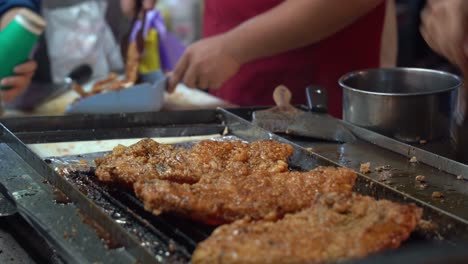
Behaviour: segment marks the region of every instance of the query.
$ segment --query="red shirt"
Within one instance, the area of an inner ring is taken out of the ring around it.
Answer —
[[[305,87],[311,84],[318,85],[327,89],[329,113],[340,118],[342,114],[342,91],[337,82],[340,76],[351,71],[362,69],[379,67],[380,61],[380,55],[381,37],[385,12],[385,2],[346,28],[323,40],[318,43],[302,48],[293,50],[267,58],[256,60],[243,65],[238,73],[232,78],[224,83],[221,89],[210,91],[215,95],[234,104],[245,106],[273,105],[272,93],[276,86],[284,84],[293,92],[293,104],[306,104]],[[208,37],[228,31],[243,22],[280,4],[284,0],[205,0],[204,36]]]

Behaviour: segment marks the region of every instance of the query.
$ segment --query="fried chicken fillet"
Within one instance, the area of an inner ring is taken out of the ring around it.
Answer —
[[[273,173],[266,171],[258,171],[245,176],[239,176],[223,173],[201,178],[197,183],[191,184],[168,181],[157,179],[137,181],[134,185],[134,190],[139,199],[143,201],[146,209],[158,215],[164,212],[171,212],[183,216],[209,223],[224,223],[248,217],[255,219],[277,219],[287,213],[300,210],[311,205],[317,194],[332,192],[345,193],[350,194],[356,179],[356,175],[354,171],[344,168],[320,167],[308,172],[293,172]]]
[[[128,147],[119,145],[113,149],[112,153],[103,158],[99,158],[95,159],[96,167],[95,175],[102,181],[107,182],[115,182],[128,185],[132,185],[135,181],[141,177],[156,178],[162,173],[170,171],[175,180],[180,175],[184,176],[185,169],[183,165],[185,160],[186,153],[185,149],[175,148],[171,145],[161,144],[151,139],[144,139]]]
[[[246,175],[256,171],[283,172],[288,170],[287,159],[292,156],[294,150],[292,146],[271,140],[265,140],[248,143],[238,141],[222,142],[208,140],[198,143],[190,150],[186,150],[165,144],[161,144],[151,139],[144,139],[128,147],[118,145],[110,154],[103,158],[99,158],[94,161],[97,165],[95,175],[103,182],[116,182],[127,185],[131,185],[139,179],[160,179],[183,183],[195,183],[202,177],[208,177],[221,172],[234,175]]]
[[[192,263],[196,264],[207,263],[319,263],[334,262],[363,257],[387,249],[397,248],[410,234],[416,227],[422,215],[422,210],[414,205],[397,204],[386,200],[377,201],[370,197],[355,195],[328,194],[320,197],[314,206],[294,214],[288,214],[282,219],[275,222],[263,220],[257,221],[240,220],[228,225],[219,226],[209,238],[199,244],[192,256]]]

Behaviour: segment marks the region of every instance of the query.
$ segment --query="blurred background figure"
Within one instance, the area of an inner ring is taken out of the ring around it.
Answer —
[[[124,60],[120,51],[120,44],[133,25],[131,13],[123,14],[122,10],[128,9],[128,5],[138,1],[123,1],[119,4],[106,0],[91,0],[87,1],[77,0],[17,0],[18,6],[29,4],[42,14],[49,24],[40,40],[34,58],[39,66],[36,71],[29,86],[25,84],[22,88],[28,86],[24,94],[22,89],[16,89],[6,96],[10,101],[6,106],[12,109],[31,110],[70,90],[70,85],[64,82],[70,73],[83,65],[87,65],[92,68],[92,76],[93,80],[105,78],[111,72],[123,73],[124,67]],[[184,43],[190,43],[199,38],[201,29],[202,0],[159,0],[158,8],[164,16],[168,29]],[[0,0],[0,8],[5,9],[6,3],[12,0]],[[30,63],[28,68],[18,70],[31,72],[31,67],[34,68],[34,63]],[[154,7],[157,1],[147,1],[145,5]],[[38,8],[41,1],[42,7]]]
[[[106,0],[81,1],[77,0],[44,0],[40,1],[31,1],[36,3],[35,8],[44,18],[47,22],[46,32],[40,38],[34,58],[38,66],[31,83],[24,93],[16,94],[16,98],[7,104],[8,108],[27,110],[33,109],[37,106],[50,100],[58,95],[70,90],[70,84],[66,79],[72,72],[81,66],[88,65],[91,69],[94,78],[107,75],[111,70],[123,70],[123,61],[120,55],[118,43],[106,19],[108,8]],[[24,3],[29,1],[16,1]],[[120,11],[118,5],[116,10]]]
[[[357,49],[364,48],[366,56],[371,56],[368,51],[374,51],[380,44],[380,60],[376,60],[373,64],[363,65],[364,56],[359,56],[353,61],[359,61],[349,67],[354,69],[366,67],[413,67],[434,69],[459,74],[459,70],[445,58],[432,50],[423,39],[419,30],[421,23],[420,14],[426,3],[426,0],[398,0],[394,1],[387,1],[379,6],[380,10],[385,9],[385,14],[376,15],[377,11],[372,11],[373,16],[380,16],[380,20],[360,18],[365,22],[356,22],[369,33],[362,37],[358,34],[351,34],[344,37],[334,46],[329,39],[327,45],[318,52],[315,58],[311,59],[316,67],[309,66],[307,75],[313,75],[308,82],[320,85],[325,88],[333,87],[339,74],[335,76],[326,76],[326,72],[340,71],[335,68],[326,69],[327,65],[343,65],[350,54],[360,54]],[[234,99],[235,103],[242,105],[251,104],[272,104],[270,92],[253,92],[249,88],[240,93],[232,92],[239,87],[256,87],[260,84],[249,83],[250,77],[245,79],[245,83],[227,81],[223,86],[233,86],[228,89],[212,90],[212,93],[224,99]],[[232,8],[217,9],[206,5],[211,2],[205,1],[205,29],[212,28],[204,31],[207,37],[226,30],[215,31],[213,26],[207,25],[212,19],[207,22],[207,12],[218,14],[221,22],[227,24],[225,28],[233,28],[226,20],[236,21],[233,15],[238,13],[234,12]],[[368,30],[372,26],[376,27],[382,25],[382,34],[381,39],[368,34],[376,30]],[[286,75],[286,71],[292,67],[299,67],[293,63],[289,63],[287,69],[270,75],[277,76]],[[199,88],[208,88],[201,86],[207,85],[204,80],[199,83],[188,83]],[[296,81],[304,78],[284,78],[286,83]],[[340,110],[338,106],[332,111],[335,116],[340,115]],[[302,91],[299,95],[300,100],[295,103],[305,103]],[[340,98],[339,93],[333,93],[331,97]],[[221,10],[230,10],[230,14],[224,14]],[[247,13],[252,12],[253,9],[242,9]],[[258,74],[251,74],[252,79],[256,76],[265,76]],[[341,102],[337,101],[331,104],[339,106]],[[304,67],[300,67],[296,74],[300,71],[304,71]],[[196,78],[189,77],[187,81],[192,81]],[[336,63],[330,62],[336,57]],[[235,44],[239,45],[238,40],[234,40]],[[282,1],[265,1],[269,3]],[[181,79],[185,78],[191,75],[184,75]],[[202,49],[201,45],[197,45],[198,49]],[[218,1],[211,4],[219,5]],[[240,77],[234,77],[238,82]],[[296,83],[288,86],[298,86]],[[260,85],[265,85],[262,80]],[[208,49],[214,50],[212,46]],[[342,36],[347,34],[337,34]],[[241,68],[241,72],[246,70]],[[335,86],[335,90],[340,89]],[[263,98],[255,102],[258,98]]]
[[[305,87],[312,84],[321,86],[328,92],[328,108],[331,115],[341,117],[342,93],[336,82],[340,76],[356,69],[381,67],[382,51],[386,50],[386,66],[394,66],[396,59],[396,46],[382,45],[396,40],[395,9],[392,1],[376,1],[356,0],[343,2],[319,0],[315,1],[301,0],[294,1],[264,0],[251,2],[206,0],[203,27],[204,39],[188,47],[187,51],[178,64],[170,81],[170,89],[180,82],[190,87],[210,89],[211,93],[227,101],[240,106],[273,104],[272,94],[275,87],[282,84],[287,86],[292,91],[294,104],[305,104]],[[383,40],[382,37],[390,33],[394,35]],[[392,26],[393,22],[393,31],[384,31]]]
[[[111,71],[123,72],[124,62],[120,52],[120,43],[132,25],[132,14],[122,12],[126,0],[122,0],[122,6],[106,0],[92,0],[88,1],[72,0],[42,0],[42,14],[49,20],[50,26],[46,31],[41,40],[34,58],[39,66],[36,71],[31,84],[22,95],[22,89],[15,88],[10,95],[4,95],[10,99],[20,95],[17,99],[7,105],[12,108],[32,109],[56,96],[69,90],[68,86],[63,84],[63,79],[74,69],[85,64],[93,67],[93,78],[98,79],[106,76]],[[387,13],[393,10],[394,16],[385,16],[383,23],[384,31],[391,34],[383,34],[381,42],[388,47],[382,47],[379,60],[380,66],[389,67],[393,66],[418,67],[443,70],[455,73],[459,73],[456,67],[435,52],[426,44],[419,31],[420,23],[420,14],[427,1],[421,0],[395,0],[395,5],[386,7]],[[173,32],[186,46],[202,38],[202,17],[205,12],[212,12],[206,8],[204,0],[155,0],[149,1],[151,5],[155,4],[158,10],[163,14],[168,31]],[[34,66],[32,61],[25,70],[22,87],[26,86]],[[366,43],[368,37],[357,39],[353,35],[342,41],[347,44],[354,42]],[[39,11],[38,0],[21,0],[11,2],[34,3],[31,7]],[[2,0],[0,5],[4,13],[6,4],[11,1]],[[89,32],[86,38],[79,37],[82,32]],[[68,45],[59,45],[60,41],[67,40]],[[69,14],[68,19],[62,20],[64,14]],[[79,32],[71,29],[80,28]],[[128,0],[127,4],[135,1]],[[75,18],[79,15],[80,19]]]

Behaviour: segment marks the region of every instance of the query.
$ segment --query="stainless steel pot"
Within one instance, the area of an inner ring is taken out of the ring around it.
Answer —
[[[461,80],[458,76],[441,71],[413,68],[384,68],[359,71],[346,74],[339,79],[339,83],[343,90],[343,120],[357,125],[406,142],[415,142],[421,140],[431,140],[442,137],[449,137],[450,129],[450,123],[455,105],[457,93],[462,84]]]

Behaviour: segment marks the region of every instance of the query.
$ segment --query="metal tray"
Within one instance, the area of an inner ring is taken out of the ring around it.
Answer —
[[[457,180],[455,175],[437,169],[438,164],[408,163],[408,156],[413,153],[398,154],[398,143],[393,143],[393,152],[370,142],[391,142],[386,138],[349,126],[356,132],[363,132],[358,142],[350,144],[335,144],[297,139],[289,140],[254,126],[244,119],[224,109],[213,110],[110,115],[90,115],[63,117],[49,117],[1,120],[5,125],[13,131],[18,138],[4,126],[0,126],[0,156],[3,175],[0,179],[12,192],[23,194],[15,197],[24,209],[20,212],[56,247],[59,254],[69,262],[81,262],[129,263],[136,260],[146,263],[154,263],[172,261],[188,261],[195,243],[208,235],[212,229],[172,217],[155,217],[142,211],[132,196],[118,197],[114,189],[95,188],[99,191],[89,196],[79,185],[60,176],[45,162],[32,152],[24,143],[36,143],[124,138],[183,136],[193,135],[222,134],[227,130],[228,134],[249,141],[261,139],[273,139],[292,144],[295,148],[295,153],[291,161],[292,166],[302,169],[310,169],[320,165],[345,166],[359,170],[360,163],[371,162],[372,166],[390,165],[393,169],[383,182],[381,173],[360,174],[355,188],[357,192],[400,202],[413,202],[424,208],[424,218],[433,221],[438,227],[435,232],[421,231],[414,240],[440,240],[454,242],[468,239],[468,206],[468,182]],[[84,223],[88,219],[93,219],[110,238],[115,246],[106,245],[94,229]],[[60,204],[54,195],[55,187],[68,195],[72,203]],[[424,189],[415,188],[414,176],[424,174],[429,185]],[[128,230],[125,226],[127,219],[116,220],[116,211],[136,225],[136,233]],[[137,234],[140,227],[148,231],[150,244],[144,243]],[[430,197],[433,190],[443,191],[446,195],[444,199],[435,200]],[[369,140],[371,136],[377,137],[375,141]],[[127,208],[135,208],[131,213]],[[101,199],[106,203],[97,203]],[[113,205],[110,209],[105,205]]]

